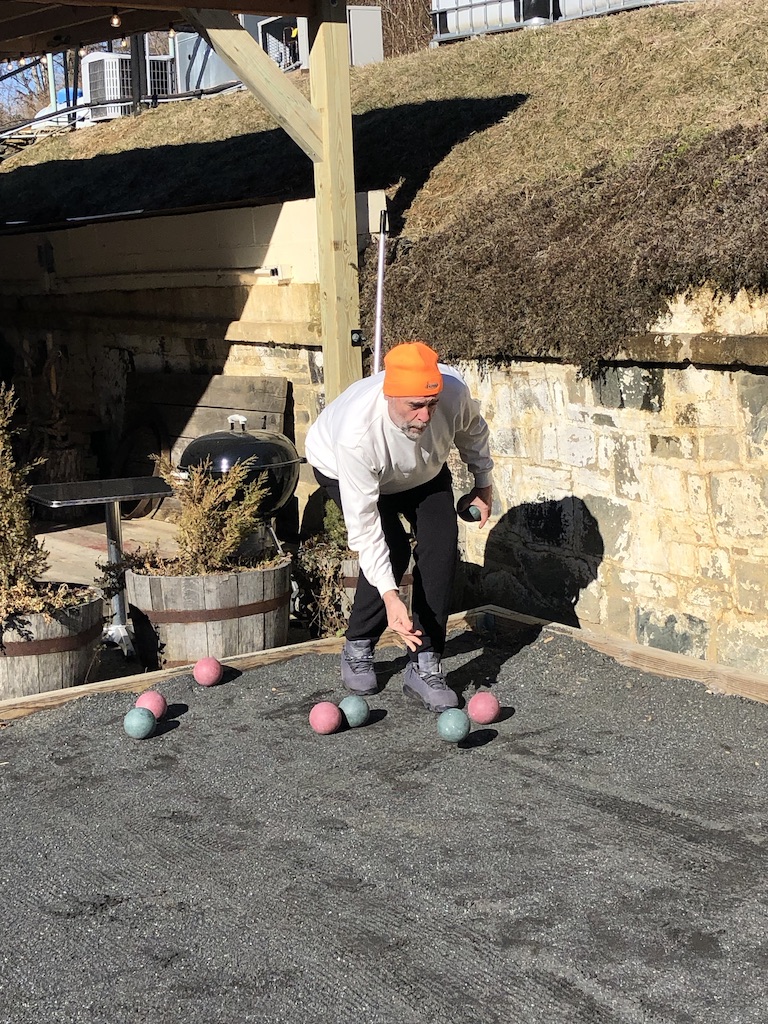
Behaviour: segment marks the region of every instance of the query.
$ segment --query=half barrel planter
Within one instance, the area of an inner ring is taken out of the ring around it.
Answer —
[[[33,613],[20,616],[20,630],[6,629],[3,634],[3,650],[0,654],[0,699],[27,696],[84,684],[96,661],[104,623],[104,603],[101,593],[93,593],[83,603],[58,610],[52,615]]]
[[[173,668],[193,664],[202,657],[214,657],[218,660],[286,645],[288,636],[291,584],[290,557],[271,565],[259,568],[196,576],[166,576],[144,575],[128,570],[125,575],[126,596],[132,623],[136,653],[145,669]]]

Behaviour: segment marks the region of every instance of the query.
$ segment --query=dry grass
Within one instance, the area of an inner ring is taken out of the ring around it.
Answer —
[[[471,202],[488,190],[530,188],[555,177],[574,176],[604,158],[625,163],[655,139],[679,132],[692,138],[735,123],[756,124],[768,119],[768,28],[764,0],[702,0],[484,38],[395,58],[380,64],[351,70],[354,113],[457,98],[478,99],[520,94],[529,98],[518,110],[453,147],[437,164],[407,213],[407,234],[415,239],[447,223],[459,202]],[[232,94],[208,100],[168,105],[137,118],[77,132],[28,149],[0,165],[0,180],[19,167],[43,161],[77,160],[138,149],[222,141],[274,128],[273,121],[256,100],[247,94]],[[145,203],[135,190],[124,208],[152,207],[151,195]],[[221,175],[214,170],[208,177],[212,203]],[[306,74],[295,78],[307,90]],[[151,191],[152,178],[140,186]]]
[[[762,222],[768,179],[764,126],[768,121],[768,26],[764,0],[698,0],[495,36],[402,56],[351,71],[357,189],[386,188],[391,198],[396,241],[390,248],[387,338],[426,332],[446,355],[501,359],[553,349],[592,368],[629,334],[645,329],[673,292],[707,282],[722,290],[768,288]],[[242,93],[199,102],[170,105],[137,118],[51,140],[0,164],[0,206],[12,219],[51,220],[73,210],[79,215],[113,210],[254,201],[312,194],[311,167],[251,96]],[[363,274],[363,307],[371,321],[370,266]],[[294,77],[306,92],[307,75]],[[130,153],[120,164],[109,156]],[[723,181],[733,192],[724,198]]]

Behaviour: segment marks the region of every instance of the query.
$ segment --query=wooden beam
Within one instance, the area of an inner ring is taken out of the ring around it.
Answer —
[[[165,2],[138,1],[129,5],[117,4],[122,20],[121,28],[115,30],[108,24],[114,5],[105,5],[102,0],[84,0],[76,4],[39,3],[34,0],[9,0],[0,4],[0,56],[15,59],[23,52],[28,55],[67,49],[115,39],[132,34],[167,28],[169,24],[182,20],[181,5]],[[210,9],[266,15],[307,17],[314,12],[314,0],[272,0],[234,5],[227,0],[210,0],[205,6]]]
[[[312,103],[321,116],[324,159],[314,165],[317,221],[321,324],[323,341],[325,398],[328,403],[362,375],[362,350],[351,345],[351,332],[360,326],[357,242],[350,86],[349,79],[349,41],[345,0],[319,0],[317,15],[309,21],[310,49],[310,83]]]
[[[592,632],[513,612],[493,604],[450,615],[447,625],[448,633],[460,630],[476,630],[481,646],[484,634],[507,632],[518,636],[521,630],[539,628],[544,632],[564,635],[608,655],[626,666],[665,677],[700,682],[714,693],[737,695],[768,704],[768,676],[758,675],[632,643],[619,638]],[[191,663],[187,666],[142,673],[125,677],[0,701],[0,722],[12,721],[40,711],[52,709],[84,696],[121,692],[138,694],[193,670]],[[345,637],[332,637],[224,659],[223,664],[240,672],[264,667],[308,654],[339,654]],[[388,629],[381,638],[380,646],[404,646],[400,637]]]
[[[323,152],[320,119],[318,113],[257,42],[240,24],[236,18],[226,12],[195,8],[184,8],[183,14],[200,32],[206,36],[217,53],[228,65],[242,82],[259,99],[288,134],[310,158],[314,162],[322,160]]]
[[[102,693],[117,693],[122,692],[138,694],[163,682],[193,672],[194,662],[189,665],[137,674],[131,676],[15,698],[10,698],[0,701],[0,722],[22,718],[39,711],[52,709],[84,696],[90,696]],[[255,669],[282,662],[307,654],[339,654],[345,642],[345,637],[332,637],[324,639],[289,645],[221,660],[223,665],[241,671]],[[471,620],[466,612],[449,616],[448,630],[470,628]],[[386,630],[379,642],[379,646],[399,646],[406,650],[401,638],[390,630]]]
[[[236,13],[244,13],[283,16],[308,16],[314,13],[314,0],[233,0],[208,0],[207,9],[220,10]],[[170,8],[179,11],[186,5],[170,3],[165,0],[131,0],[130,4],[109,4],[110,14],[113,6],[117,6],[120,13],[136,9],[154,11]],[[18,4],[40,9],[54,7],[73,9],[81,7],[104,7],[104,0],[78,0],[74,3],[59,4],[43,3],[38,0],[13,0],[14,6]]]

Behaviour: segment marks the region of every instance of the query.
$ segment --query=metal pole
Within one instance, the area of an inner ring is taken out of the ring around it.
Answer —
[[[384,274],[387,226],[387,211],[382,209],[380,220],[380,230],[378,256],[377,285],[376,296],[374,344],[373,374],[378,373],[381,366],[382,327],[383,301]]]

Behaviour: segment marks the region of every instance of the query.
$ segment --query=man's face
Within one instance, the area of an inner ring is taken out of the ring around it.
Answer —
[[[439,399],[435,397],[387,397],[388,408],[390,419],[410,440],[419,440],[423,434],[431,419]]]

